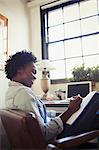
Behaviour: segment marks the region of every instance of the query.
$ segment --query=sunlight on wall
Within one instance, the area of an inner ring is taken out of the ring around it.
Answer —
[[[12,55],[13,54],[17,51],[19,51],[25,49],[29,50],[30,47],[29,46],[30,42],[29,39],[29,25],[28,10],[25,3],[21,0],[17,0],[17,2],[12,0],[6,1],[8,0],[0,0],[0,13],[8,18],[8,55]],[[5,95],[8,85],[8,81],[5,76],[4,71],[0,71],[0,108],[2,108],[5,106],[5,102],[4,99]]]
[[[0,71],[0,108],[3,108],[5,105],[5,93],[8,87],[8,80],[7,80],[4,72],[2,71]]]

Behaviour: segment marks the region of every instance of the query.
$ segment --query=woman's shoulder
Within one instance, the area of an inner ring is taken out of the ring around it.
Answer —
[[[31,88],[23,86],[24,87],[21,87],[17,90],[16,99],[20,99],[19,98],[22,100],[27,101],[28,100],[29,101],[33,100],[31,101],[35,101],[36,100],[36,96],[34,92],[33,92]]]

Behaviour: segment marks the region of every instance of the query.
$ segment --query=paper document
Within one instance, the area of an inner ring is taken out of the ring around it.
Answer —
[[[70,124],[74,124],[73,123],[78,117],[82,112],[87,105],[88,104],[95,93],[97,91],[92,91],[94,92],[90,92],[84,99],[83,97],[83,101],[82,101],[80,109],[71,116],[66,123],[72,125]]]
[[[54,100],[54,103],[57,104],[69,104],[70,100],[65,100],[67,99],[63,100]]]

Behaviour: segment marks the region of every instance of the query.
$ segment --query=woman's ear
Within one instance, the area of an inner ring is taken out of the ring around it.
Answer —
[[[18,69],[17,72],[19,74],[23,74],[24,72],[25,71],[21,68],[22,69]]]

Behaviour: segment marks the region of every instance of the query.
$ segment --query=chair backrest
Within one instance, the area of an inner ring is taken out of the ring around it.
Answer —
[[[46,147],[46,143],[41,130],[38,122],[36,118],[32,115],[28,113],[28,114],[20,110],[11,110],[3,109],[5,110],[0,110],[0,114],[2,122],[8,137],[10,143],[12,147],[12,148],[19,149],[31,149],[35,148],[44,149]]]

